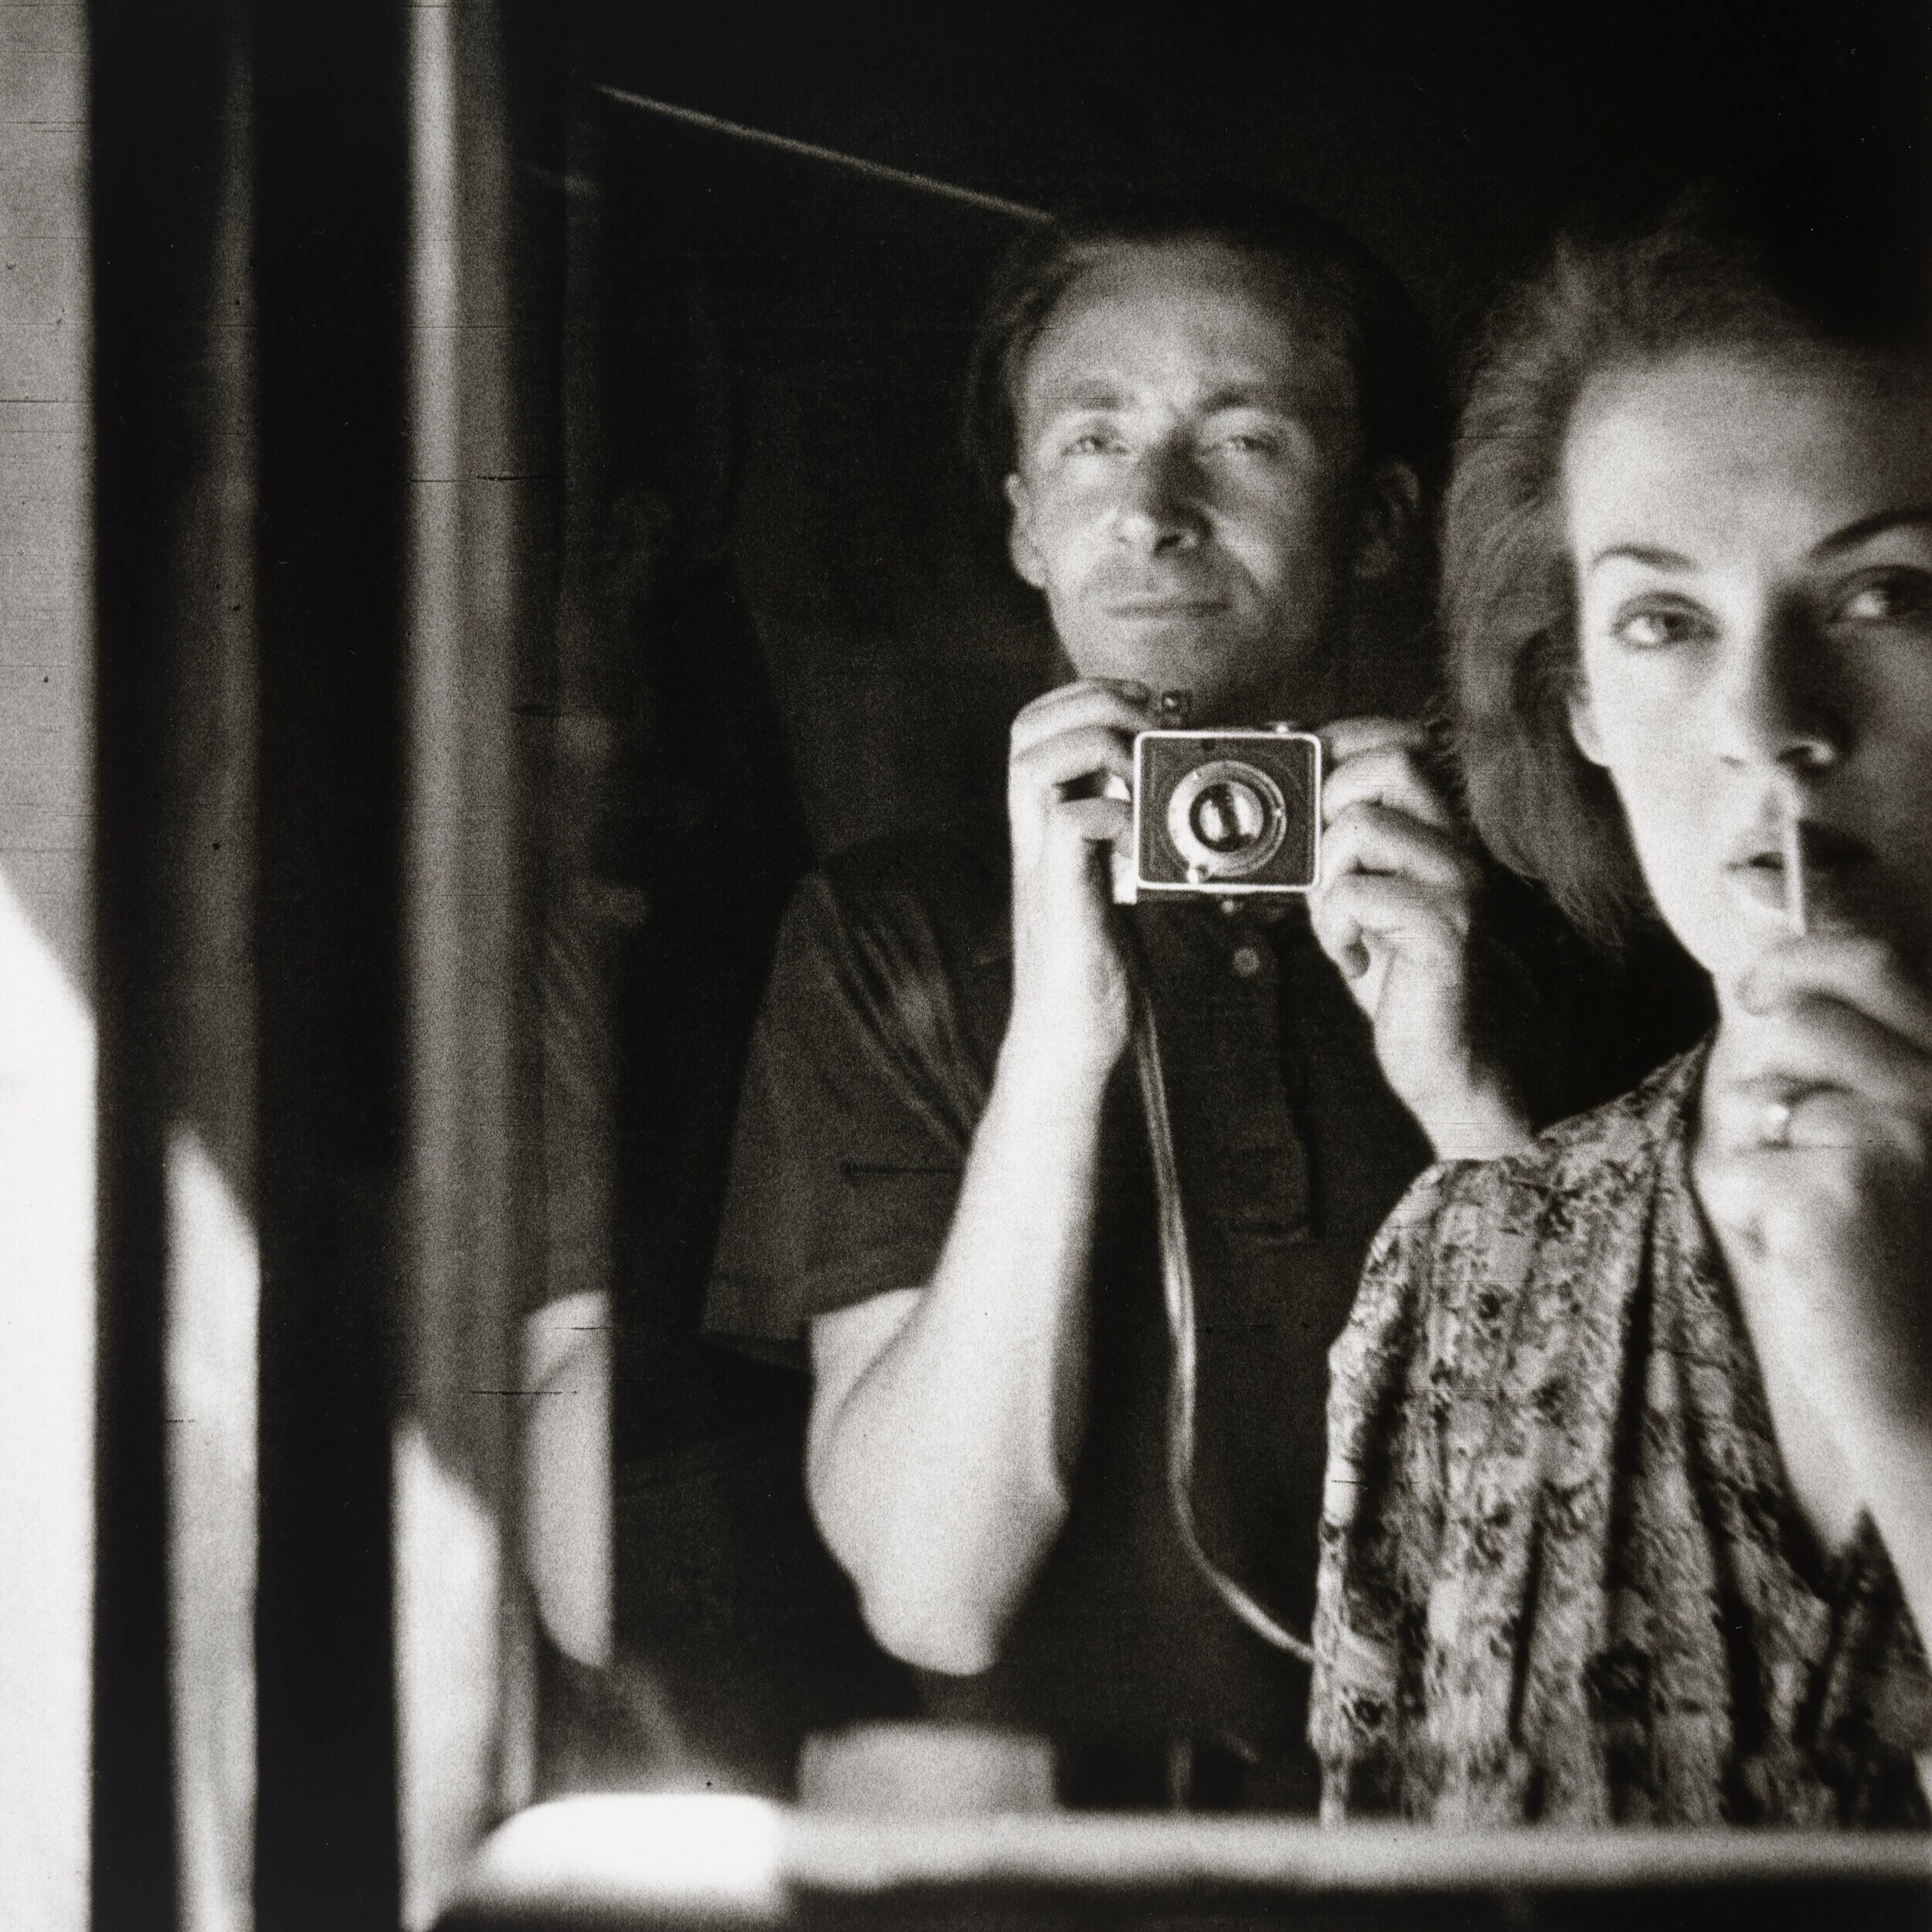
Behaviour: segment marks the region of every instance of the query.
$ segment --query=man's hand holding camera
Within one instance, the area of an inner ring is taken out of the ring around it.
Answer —
[[[1150,723],[1147,688],[1131,682],[1083,679],[1053,689],[1024,708],[1012,727],[1008,801],[1014,864],[1014,1007],[1008,1038],[1026,1053],[1043,1052],[1070,1071],[1103,1081],[1126,1047],[1131,1029],[1130,993],[1111,906],[1110,853],[1131,838],[1132,736]]]
[[[1439,1158],[1486,1158],[1510,1151],[1529,1139],[1529,1124],[1497,1075],[1479,1060],[1471,1037],[1469,963],[1473,904],[1481,876],[1448,805],[1420,764],[1427,736],[1420,724],[1383,717],[1335,722],[1321,733],[1328,763],[1321,804],[1324,827],[1321,879],[1309,896],[1314,931],[1374,1028],[1377,1058],[1389,1083],[1428,1134]]]
[[[1321,876],[1308,893],[1313,930],[1374,1027],[1377,1056],[1385,1075],[1443,1158],[1490,1156],[1521,1145],[1529,1127],[1498,1077],[1479,1061],[1471,1040],[1468,965],[1473,903],[1481,876],[1449,807],[1422,767],[1425,732],[1413,722],[1365,717],[1332,723],[1321,733],[1327,767],[1319,802],[1323,828]],[[1109,852],[1131,840],[1133,738],[1153,723],[1151,692],[1138,683],[1087,679],[1060,686],[1026,707],[1013,726],[1008,792],[1015,866],[1013,1039],[1069,1074],[1102,1080],[1124,1051],[1131,1029],[1129,992],[1110,907]]]

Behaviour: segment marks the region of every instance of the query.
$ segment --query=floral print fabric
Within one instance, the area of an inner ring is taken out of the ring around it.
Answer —
[[[1868,1519],[1835,1560],[1819,1561],[1791,1505],[1754,1359],[1689,1180],[1686,1124],[1703,1063],[1701,1050],[1672,1063],[1622,1100],[1554,1128],[1521,1156],[1431,1168],[1377,1237],[1350,1323],[1333,1349],[1311,1733],[1323,1767],[1325,1818],[1384,1814],[1469,1825],[1516,1821],[1926,1825],[1913,1756],[1932,1745],[1932,1677],[1887,1556]]]

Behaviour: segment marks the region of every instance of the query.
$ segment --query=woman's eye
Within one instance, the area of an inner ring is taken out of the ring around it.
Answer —
[[[1620,614],[1611,624],[1611,634],[1617,641],[1634,649],[1653,649],[1690,641],[1709,634],[1709,623],[1699,613],[1680,607],[1642,607]]]
[[[1915,570],[1896,570],[1861,580],[1840,602],[1835,614],[1837,621],[1859,623],[1893,623],[1932,614],[1932,573]]]

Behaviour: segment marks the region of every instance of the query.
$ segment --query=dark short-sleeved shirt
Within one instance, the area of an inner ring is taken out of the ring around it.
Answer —
[[[1369,1027],[1318,946],[1300,901],[1273,920],[1204,903],[1133,907],[1160,1033],[1196,1281],[1199,1376],[1195,1512],[1208,1552],[1281,1621],[1305,1632],[1313,1604],[1328,1347],[1345,1322],[1369,1238],[1429,1158],[1427,1143],[1379,1076]],[[930,1278],[950,1228],[967,1153],[987,1097],[1011,1002],[1009,882],[1004,826],[996,821],[885,841],[842,855],[805,883],[787,916],[751,1052],[706,1316],[711,1330],[801,1363],[812,1318]],[[1091,1279],[1089,1420],[1066,1522],[992,1669],[978,1677],[923,1679],[933,1712],[1024,1725],[1072,1739],[1185,1734],[1257,1757],[1300,1750],[1307,1673],[1243,1628],[1189,1566],[1165,1492],[1165,1404],[1169,1366],[1147,1139],[1130,1064],[1122,1066],[1107,1098]]]

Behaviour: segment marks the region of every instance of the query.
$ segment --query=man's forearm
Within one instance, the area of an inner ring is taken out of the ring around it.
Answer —
[[[815,1393],[809,1471],[811,1498],[827,1540],[856,1583],[869,1622],[887,1649],[923,1667],[965,1673],[987,1668],[1066,1516],[1066,1481],[1084,1427],[1087,1277],[1096,1199],[1104,1074],[1066,1069],[1049,1041],[1035,1046],[1010,1035],[967,1165],[952,1227],[934,1277],[883,1344],[848,1311],[814,1324]]]

